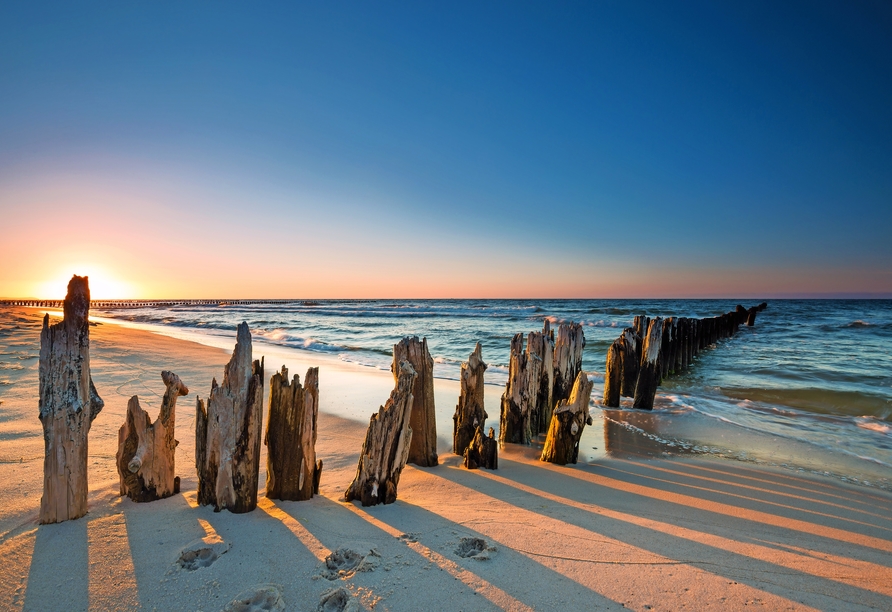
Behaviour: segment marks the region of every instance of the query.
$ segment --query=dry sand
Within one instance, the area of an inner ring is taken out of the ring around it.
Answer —
[[[892,497],[885,492],[737,462],[592,454],[577,466],[559,467],[538,462],[534,449],[515,447],[502,450],[497,471],[466,471],[451,453],[449,421],[459,392],[455,382],[436,380],[441,466],[404,469],[396,504],[366,508],[342,501],[343,491],[353,477],[368,418],[393,388],[390,375],[311,353],[280,353],[255,346],[255,358],[266,354],[266,377],[285,360],[294,373],[319,364],[321,409],[317,453],[324,463],[320,496],[305,502],[262,501],[253,513],[237,515],[196,506],[194,458],[194,396],[207,396],[213,376],[221,378],[228,351],[114,325],[100,324],[91,328],[92,376],[106,404],[90,432],[90,513],[79,520],[39,527],[36,522],[42,483],[43,443],[37,413],[37,358],[41,312],[23,309],[0,311],[0,329],[23,367],[0,372],[0,568],[0,610],[221,610],[240,595],[257,593],[254,610],[278,609],[483,610],[633,609],[638,610],[764,609],[892,610]],[[163,389],[160,370],[173,369],[192,390],[177,405],[178,468],[183,493],[161,501],[139,505],[119,496],[114,453],[128,398],[135,393],[154,415]],[[490,421],[497,419],[499,389],[486,391]],[[610,440],[628,449],[647,448],[647,440]]]

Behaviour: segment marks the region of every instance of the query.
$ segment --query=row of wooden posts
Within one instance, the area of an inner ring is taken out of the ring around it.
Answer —
[[[318,368],[309,368],[302,384],[296,374],[290,382],[285,366],[271,377],[266,434],[261,438],[264,362],[253,359],[251,335],[246,322],[237,327],[237,342],[220,384],[214,378],[208,399],[196,399],[195,457],[198,480],[197,503],[238,513],[253,511],[257,503],[261,440],[268,446],[266,496],[276,499],[305,500],[318,493],[322,464],[315,456],[316,426],[319,402]],[[44,487],[39,522],[52,523],[84,516],[87,509],[87,442],[90,425],[105,405],[91,381],[89,357],[89,289],[86,277],[74,276],[69,284],[61,322],[51,325],[46,315],[41,333],[40,366],[40,415],[45,437]],[[581,325],[561,324],[556,341],[547,321],[543,331],[530,333],[525,350],[521,333],[512,340],[508,383],[502,402],[500,442],[530,443],[531,436],[548,431],[542,460],[563,464],[576,461],[578,441],[583,426],[591,421],[587,410],[592,386],[581,368],[584,340]],[[395,501],[400,473],[408,461],[425,467],[438,465],[432,360],[425,340],[407,337],[394,346],[393,373],[396,386],[387,401],[371,418],[354,479],[344,494],[347,500],[359,499],[364,506]],[[166,388],[158,417],[154,422],[133,395],[119,433],[116,463],[120,479],[120,493],[140,503],[178,494],[181,480],[174,473],[176,400],[190,391],[176,374],[165,370],[161,375]],[[483,377],[486,367],[479,343],[461,368],[460,393],[453,420],[453,452],[463,457],[465,467],[497,469],[499,451],[492,427],[486,435]]]
[[[318,493],[322,466],[315,453],[319,401],[318,368],[309,368],[302,384],[296,374],[290,382],[285,366],[271,377],[266,434],[261,438],[264,360],[253,360],[251,335],[246,322],[237,327],[237,341],[220,385],[214,378],[208,399],[196,399],[195,452],[198,503],[237,513],[250,512],[257,504],[261,441],[268,446],[266,495],[272,499],[305,500]],[[559,464],[576,463],[583,428],[592,422],[588,409],[593,385],[581,367],[585,339],[581,324],[560,323],[556,336],[547,319],[542,331],[512,338],[507,385],[501,399],[499,442],[491,427],[486,435],[483,378],[486,367],[479,343],[461,368],[460,393],[453,420],[453,453],[463,457],[465,467],[497,469],[498,443],[529,443],[541,433],[547,434],[540,460]],[[69,284],[62,321],[50,326],[47,314],[40,337],[40,415],[45,437],[44,487],[39,522],[50,523],[82,517],[87,511],[87,438],[91,424],[104,405],[93,384],[89,364],[89,290],[86,277],[74,276]],[[430,467],[438,464],[436,422],[433,387],[433,362],[424,339],[408,336],[394,346],[392,370],[396,385],[386,403],[371,417],[353,481],[345,491],[346,501],[358,499],[364,506],[395,502],[400,475],[407,462]],[[607,390],[625,389],[635,375],[634,398],[652,392],[662,375],[686,366],[698,348],[732,334],[745,319],[751,325],[764,304],[741,315],[742,309],[715,319],[635,319],[636,329],[626,329],[608,354]],[[124,424],[120,427],[116,463],[120,478],[120,493],[138,502],[153,501],[179,493],[179,478],[175,476],[175,410],[177,399],[190,391],[175,373],[164,371],[161,375],[166,388],[158,418],[153,423],[135,395],[129,400]]]
[[[626,328],[610,347],[607,355],[603,404],[608,407],[620,407],[620,396],[633,398],[633,408],[652,409],[657,388],[665,377],[685,371],[700,351],[722,339],[734,336],[741,325],[754,326],[757,313],[768,307],[766,302],[747,309],[738,304],[735,310],[717,317],[697,319],[680,317],[654,318],[639,316],[634,317],[634,327]]]

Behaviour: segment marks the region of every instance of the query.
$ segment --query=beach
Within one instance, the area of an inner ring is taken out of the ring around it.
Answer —
[[[316,453],[324,463],[319,495],[306,502],[281,502],[264,497],[265,449],[261,450],[261,501],[255,511],[238,515],[197,506],[194,458],[195,396],[207,397],[213,377],[220,381],[233,344],[212,346],[100,320],[91,327],[91,375],[105,404],[89,435],[89,513],[81,519],[50,525],[36,525],[42,485],[43,440],[37,414],[37,358],[42,309],[6,309],[0,312],[5,344],[20,355],[20,367],[3,370],[0,418],[0,610],[220,610],[238,597],[274,587],[285,610],[484,610],[629,609],[640,610],[763,609],[892,610],[892,493],[806,472],[701,454],[675,453],[644,428],[617,428],[607,413],[597,415],[584,440],[592,441],[575,466],[540,463],[536,447],[510,445],[500,450],[499,470],[466,470],[451,452],[451,417],[460,391],[457,380],[435,379],[440,465],[426,469],[409,465],[402,471],[396,503],[366,508],[342,500],[354,475],[369,416],[385,401],[394,385],[391,374],[322,353],[254,344],[254,359],[264,358],[266,380],[284,364],[302,377],[308,366],[320,367],[320,408]],[[191,390],[176,406],[177,467],[182,492],[164,500],[139,505],[120,495],[114,457],[128,399],[135,394],[154,418],[163,390],[160,371],[175,371]],[[498,423],[500,387],[486,386],[487,423]],[[254,609],[274,609],[260,602]]]

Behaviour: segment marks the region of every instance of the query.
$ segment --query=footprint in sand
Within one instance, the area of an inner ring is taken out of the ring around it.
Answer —
[[[454,553],[463,558],[468,558],[478,560],[487,560],[491,558],[496,549],[495,547],[491,546],[484,540],[480,538],[470,537],[463,537]]]
[[[232,601],[223,608],[223,612],[271,612],[284,611],[286,607],[279,590],[275,585],[261,585],[242,592]]]
[[[319,612],[360,612],[360,607],[358,603],[345,588],[332,589],[327,591],[322,594],[317,610]]]
[[[209,536],[191,543],[182,549],[176,563],[179,567],[189,571],[194,571],[200,568],[208,567],[214,563],[221,555],[226,553],[229,549],[230,545],[218,537],[213,537]]]
[[[341,577],[348,578],[357,572],[370,572],[376,568],[382,556],[373,548],[364,554],[342,546],[325,558],[325,565],[320,573],[322,577],[328,580],[336,580]]]

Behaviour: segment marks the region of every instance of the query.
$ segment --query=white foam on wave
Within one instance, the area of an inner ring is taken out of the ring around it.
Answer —
[[[854,420],[856,424],[859,428],[873,431],[887,435],[892,436],[892,425],[889,424],[870,417],[861,417]]]

